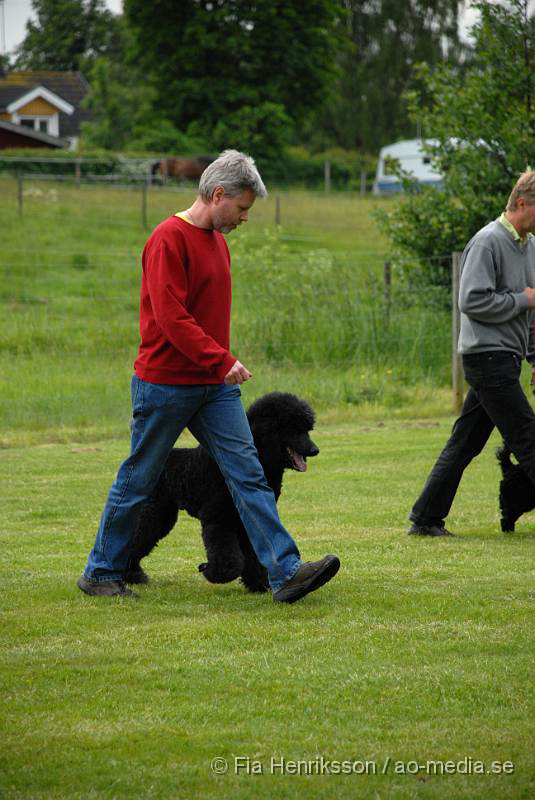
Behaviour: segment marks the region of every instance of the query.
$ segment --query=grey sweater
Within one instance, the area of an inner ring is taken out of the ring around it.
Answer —
[[[527,287],[535,287],[535,237],[531,237],[526,244],[520,245],[499,220],[495,220],[479,231],[466,246],[461,261],[461,275],[459,297],[459,308],[461,312],[461,323],[458,350],[463,354],[500,350],[512,352],[524,359],[527,355],[530,361],[535,362],[535,349],[532,339],[533,314],[528,310],[528,298],[522,291]]]

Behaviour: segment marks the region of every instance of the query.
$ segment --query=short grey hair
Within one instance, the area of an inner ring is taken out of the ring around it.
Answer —
[[[235,150],[226,150],[205,169],[201,176],[199,184],[199,196],[208,203],[212,198],[214,190],[218,187],[223,187],[228,196],[234,197],[249,189],[258,197],[267,197],[267,191],[252,157]]]
[[[527,205],[535,205],[535,171],[529,168],[523,173],[521,175],[514,187],[509,198],[506,209],[508,211],[512,211],[516,210],[519,197],[523,197]]]

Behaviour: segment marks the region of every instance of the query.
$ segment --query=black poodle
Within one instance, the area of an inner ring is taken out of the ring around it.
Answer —
[[[202,446],[196,448],[177,448],[172,450],[155,490],[142,510],[135,534],[125,579],[129,583],[147,583],[148,577],[140,565],[140,561],[151,552],[158,542],[170,532],[176,523],[179,510],[186,510],[189,515],[201,520],[203,540],[208,562],[199,565],[199,570],[207,580],[213,583],[227,583],[239,577],[250,592],[265,592],[269,587],[266,570],[257,559],[218,466]],[[293,469],[303,473],[307,469],[306,458],[318,455],[319,450],[308,434],[314,426],[315,414],[306,402],[292,394],[273,392],[260,398],[251,405],[247,413],[256,448],[268,483],[278,501],[281,492],[284,469]]]
[[[511,461],[511,450],[504,444],[496,453],[502,472],[502,478],[499,489],[499,500],[501,516],[501,529],[505,532],[514,532],[516,520],[523,514],[535,508],[535,488],[526,473],[521,466]]]

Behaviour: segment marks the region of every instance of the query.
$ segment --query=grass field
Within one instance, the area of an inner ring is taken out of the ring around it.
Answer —
[[[294,534],[306,559],[335,550],[342,559],[342,570],[333,582],[295,606],[275,606],[268,596],[247,595],[238,583],[217,587],[204,582],[195,569],[204,556],[197,522],[184,517],[146,565],[153,579],[138,601],[91,600],[76,590],[75,579],[83,567],[109,483],[128,446],[127,439],[4,449],[0,462],[5,512],[2,528],[2,732],[0,796],[6,800],[116,798],[360,798],[527,799],[535,796],[533,622],[535,533],[527,518],[513,535],[500,534],[497,507],[497,471],[491,448],[470,469],[453,508],[451,527],[461,535],[449,541],[421,541],[405,535],[407,510],[445,436],[450,423],[363,421],[332,413],[319,418],[315,437],[322,451],[305,475],[289,473],[280,503],[283,518]],[[350,763],[351,774],[320,774],[319,758]],[[216,775],[210,762],[218,758],[228,761],[228,773]]]
[[[278,607],[266,596],[247,595],[239,584],[210,586],[195,569],[204,556],[198,524],[186,516],[145,565],[153,579],[138,601],[103,601],[83,596],[76,588],[115,469],[128,450],[129,382],[136,350],[140,254],[147,233],[142,224],[139,192],[26,183],[22,217],[18,216],[16,182],[1,177],[0,336],[0,476],[4,513],[0,526],[2,587],[0,730],[0,797],[4,800],[165,800],[277,798],[528,800],[535,796],[533,619],[535,532],[528,515],[512,536],[500,533],[497,503],[498,470],[493,454],[496,438],[467,472],[447,524],[460,535],[444,542],[408,538],[406,516],[451,425],[449,377],[449,315],[405,306],[399,294],[386,309],[381,280],[387,245],[369,214],[378,202],[368,198],[287,192],[279,197],[280,226],[275,226],[276,194],[255,206],[248,226],[229,237],[235,274],[233,342],[255,376],[243,387],[245,403],[272,389],[298,392],[319,411],[314,438],[322,450],[305,475],[287,474],[279,508],[307,560],[335,551],[343,564],[334,582],[296,605]],[[160,190],[148,194],[147,226],[191,202],[192,193]]]

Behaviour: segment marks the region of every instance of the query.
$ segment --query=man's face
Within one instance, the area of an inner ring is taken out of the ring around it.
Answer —
[[[212,218],[213,229],[225,234],[233,230],[242,223],[248,221],[248,212],[257,197],[251,190],[245,190],[238,195],[232,197],[225,194],[223,189],[219,187],[214,192],[212,201],[213,205]]]
[[[535,233],[535,204],[525,204],[525,227],[528,232]]]
[[[524,197],[520,196],[517,201],[517,209],[519,213],[519,223],[518,228],[521,235],[524,236],[528,233],[535,233],[535,204],[527,203]]]

